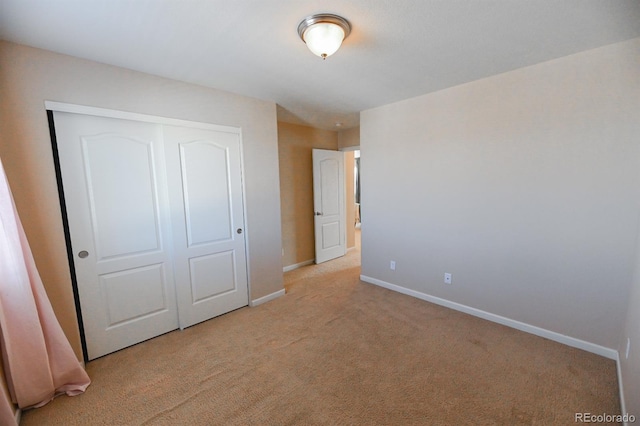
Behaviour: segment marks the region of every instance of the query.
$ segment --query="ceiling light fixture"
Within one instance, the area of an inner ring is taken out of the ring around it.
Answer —
[[[324,59],[333,54],[338,50],[344,40],[350,33],[351,29],[351,25],[346,19],[334,14],[316,14],[308,17],[301,21],[298,27],[298,33],[301,39],[306,43],[308,48],[316,55]]]

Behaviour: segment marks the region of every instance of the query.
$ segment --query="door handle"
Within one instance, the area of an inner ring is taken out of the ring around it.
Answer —
[[[315,212],[315,216],[320,216],[323,214],[320,212]]]
[[[78,253],[78,257],[83,258],[83,259],[87,257],[88,257],[89,253],[87,251],[83,250]]]
[[[240,228],[238,228],[236,232],[239,234],[242,234],[243,230]]]

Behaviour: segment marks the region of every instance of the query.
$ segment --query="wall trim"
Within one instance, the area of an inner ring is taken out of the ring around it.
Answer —
[[[235,127],[195,121],[131,112],[97,107],[46,100],[44,101],[45,109],[54,111],[88,115],[111,118],[145,122],[157,124],[213,130],[223,132],[241,134],[240,127]]]
[[[265,296],[259,298],[251,301],[250,304],[251,307],[255,307],[262,304],[270,301],[285,295],[286,293],[284,287],[283,289]]]
[[[20,424],[22,414],[22,410],[19,408],[17,408],[15,414],[15,418],[17,426],[18,425]]]
[[[618,360],[618,353],[616,350],[578,339],[545,329],[488,312],[475,308],[406,288],[361,274],[360,279],[365,282],[420,299],[497,323],[563,344],[580,349],[614,360]]]
[[[311,259],[306,261],[291,265],[283,267],[283,272],[287,272],[306,266],[310,265],[314,263],[315,259]]]

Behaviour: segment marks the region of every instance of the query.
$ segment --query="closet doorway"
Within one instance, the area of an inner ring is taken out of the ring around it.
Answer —
[[[69,259],[77,298],[86,357],[90,360],[178,328],[184,328],[248,304],[247,269],[245,246],[240,130],[235,128],[163,119],[104,110],[91,109],[91,113],[64,110],[58,105],[50,115],[55,129],[54,138],[63,212],[68,238]]]

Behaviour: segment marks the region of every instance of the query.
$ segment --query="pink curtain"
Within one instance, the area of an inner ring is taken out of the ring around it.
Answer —
[[[12,402],[21,408],[42,406],[59,394],[76,395],[85,391],[90,383],[90,379],[77,359],[56,318],[46,294],[15,207],[3,166],[0,161],[0,339],[4,374]],[[13,408],[8,401],[0,400],[0,424],[15,424]]]

